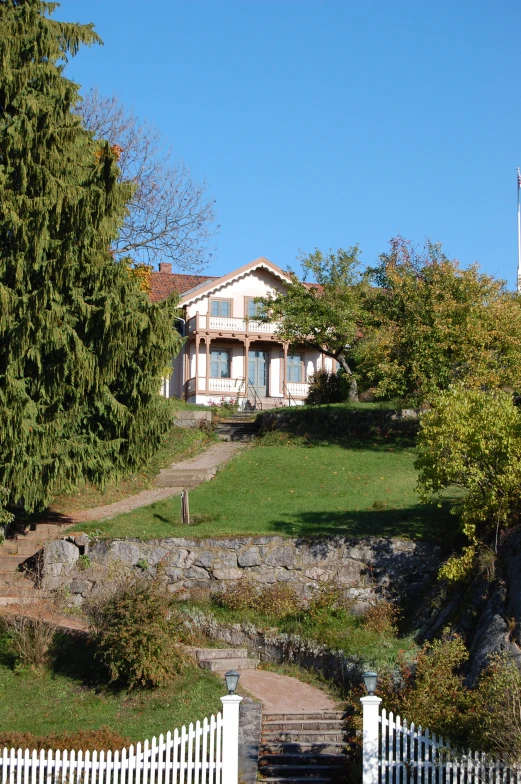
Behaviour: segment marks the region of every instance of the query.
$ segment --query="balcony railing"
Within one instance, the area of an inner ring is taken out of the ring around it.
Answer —
[[[288,391],[291,396],[298,398],[302,398],[307,397],[309,389],[309,383],[302,383],[288,382],[286,385]]]
[[[197,314],[187,321],[187,334],[206,329],[223,332],[255,333],[260,334],[275,334],[280,324],[276,322],[270,323],[247,319],[218,317]]]

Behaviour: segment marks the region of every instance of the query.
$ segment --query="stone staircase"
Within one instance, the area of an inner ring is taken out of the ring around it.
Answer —
[[[215,427],[215,431],[221,440],[226,441],[250,441],[255,438],[258,433],[259,427],[258,423],[252,418],[252,413],[247,410],[242,412],[238,412],[225,420],[221,420]]]
[[[326,712],[295,714],[267,714],[263,715],[259,767],[260,781],[276,784],[300,784],[307,782],[314,784],[338,784],[345,782],[347,762],[344,739],[345,727],[343,712]]]
[[[61,536],[63,532],[71,524],[69,520],[65,523],[44,523],[31,525],[27,528],[21,527],[15,528],[8,536],[0,546],[0,607],[4,606],[35,603],[42,598],[42,592],[37,589],[34,580],[34,572],[29,574],[21,569],[22,565],[34,556],[48,541]]]
[[[249,657],[247,649],[192,648],[191,651],[195,656],[199,666],[212,672],[225,672],[232,669],[239,671],[244,670],[256,669],[259,664],[259,657]]]

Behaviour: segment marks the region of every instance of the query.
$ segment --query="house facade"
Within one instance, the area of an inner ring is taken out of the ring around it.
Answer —
[[[220,277],[174,274],[171,264],[160,263],[159,272],[152,273],[151,297],[155,302],[164,299],[174,291],[179,294],[183,317],[180,321],[186,338],[182,351],[173,361],[172,375],[164,382],[163,393],[169,397],[180,397],[197,404],[205,404],[238,397],[242,405],[265,408],[287,404],[301,404],[307,395],[310,377],[318,370],[333,370],[333,361],[318,351],[297,345],[291,345],[277,337],[278,323],[262,323],[257,318],[257,298],[284,291],[289,283],[288,275],[269,260],[261,257],[232,272]]]

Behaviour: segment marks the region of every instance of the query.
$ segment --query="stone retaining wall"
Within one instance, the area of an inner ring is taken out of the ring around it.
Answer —
[[[439,549],[428,543],[386,538],[311,537],[303,538],[286,538],[278,536],[244,537],[225,539],[200,539],[178,538],[144,541],[135,539],[113,540],[90,540],[84,533],[48,543],[43,550],[43,587],[47,589],[66,589],[72,596],[72,603],[79,604],[92,594],[105,592],[127,575],[137,574],[160,575],[168,592],[188,596],[195,588],[218,592],[241,580],[249,579],[260,587],[278,582],[289,583],[303,597],[311,595],[320,585],[329,583],[344,589],[346,596],[354,600],[359,611],[380,598],[396,600],[421,594],[434,579],[441,560]]]

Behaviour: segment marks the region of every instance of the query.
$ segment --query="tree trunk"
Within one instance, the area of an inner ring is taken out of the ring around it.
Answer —
[[[357,382],[347,362],[343,356],[339,355],[337,359],[342,368],[349,377],[350,386],[349,390],[348,397],[349,402],[359,402]]]

